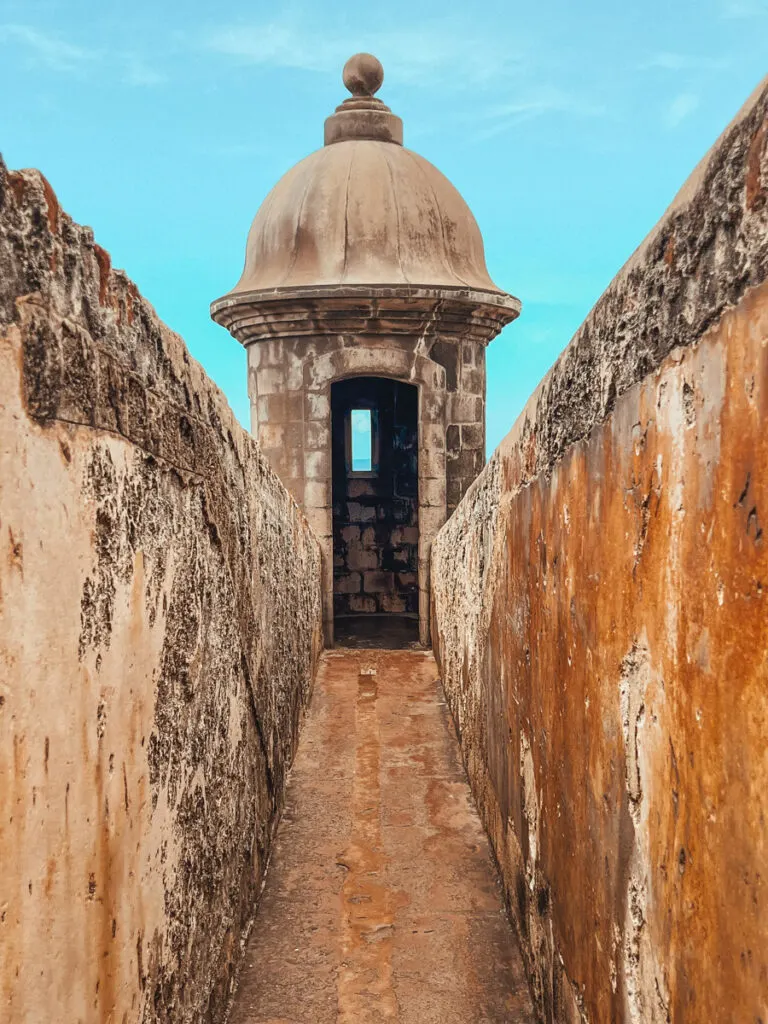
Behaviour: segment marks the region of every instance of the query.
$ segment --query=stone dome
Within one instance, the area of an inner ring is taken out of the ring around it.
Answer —
[[[494,317],[506,323],[519,313],[520,302],[497,287],[488,275],[481,232],[467,204],[446,177],[431,163],[402,145],[402,122],[374,95],[383,80],[383,68],[372,55],[358,54],[344,68],[344,82],[352,93],[325,122],[325,145],[290,169],[266,197],[254,220],[248,237],[244,272],[233,290],[211,305],[214,319],[229,326],[238,303],[253,306],[282,297],[360,296],[397,293],[403,296],[428,294],[495,308]]]
[[[391,142],[355,139],[333,143],[307,157],[289,171],[270,192],[258,212],[249,233],[244,273],[233,292],[343,285],[377,285],[455,288],[501,293],[490,278],[485,263],[483,241],[475,219],[457,190],[437,168],[415,153]]]

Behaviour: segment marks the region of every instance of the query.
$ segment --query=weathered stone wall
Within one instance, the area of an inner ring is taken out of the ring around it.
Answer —
[[[768,84],[764,83],[691,177],[665,216],[603,295],[432,547],[433,635],[471,783],[494,847],[541,1016],[547,1021],[654,1022],[768,1021],[768,595],[768,436]]]
[[[111,270],[108,255],[61,211],[47,182],[36,172],[8,173],[0,161],[0,864],[0,1017],[7,1022],[212,1022],[221,1020],[263,873],[321,642],[320,553],[305,519],[216,389],[122,273]]]

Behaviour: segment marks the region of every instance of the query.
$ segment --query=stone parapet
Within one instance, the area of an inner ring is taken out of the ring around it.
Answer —
[[[3,1020],[15,1021],[220,1022],[224,1015],[283,803],[283,791],[322,643],[319,545],[302,514],[251,437],[239,426],[221,394],[123,273],[111,269],[109,255],[61,210],[50,186],[36,171],[8,173],[0,160],[0,582],[0,884]]]
[[[765,512],[768,495],[768,87],[764,82],[696,170],[662,219],[602,296],[432,545],[432,636],[474,794],[493,844],[541,1019],[552,1024],[766,1020],[768,929],[766,834],[768,702]]]

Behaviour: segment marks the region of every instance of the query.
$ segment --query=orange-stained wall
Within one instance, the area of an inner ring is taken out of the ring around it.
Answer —
[[[432,550],[433,636],[473,790],[496,852],[540,1013],[546,1021],[697,1023],[768,1021],[768,534],[768,163],[766,121],[768,90],[763,86],[710,153],[654,232],[615,280],[440,534]]]

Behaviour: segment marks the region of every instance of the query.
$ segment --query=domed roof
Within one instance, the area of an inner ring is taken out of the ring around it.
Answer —
[[[490,304],[508,321],[518,314],[520,303],[493,284],[486,268],[482,235],[468,206],[448,179],[428,161],[402,146],[402,122],[374,95],[384,78],[378,60],[363,53],[349,60],[344,70],[344,81],[352,94],[325,123],[325,146],[299,162],[271,190],[257,213],[248,237],[244,272],[234,289],[211,306],[215,319],[225,321],[219,312],[239,301],[251,303],[310,291],[313,297],[330,288],[337,299],[348,289],[351,295],[386,288],[406,295],[414,290],[472,293],[471,303]]]
[[[390,142],[354,139],[331,144],[303,159],[278,182],[259,209],[248,236],[245,270],[234,292],[330,285],[407,285],[446,287],[499,292],[486,270],[482,237],[474,217],[456,189],[438,169],[416,153]]]

